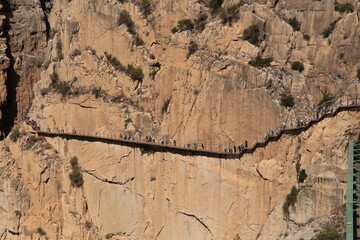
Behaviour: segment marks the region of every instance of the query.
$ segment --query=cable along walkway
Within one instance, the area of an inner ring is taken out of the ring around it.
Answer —
[[[285,128],[288,126],[284,126],[276,135],[267,136],[262,142],[256,142],[251,146],[244,146],[240,151],[234,152],[224,152],[212,151],[204,149],[200,149],[170,145],[144,141],[138,141],[121,138],[107,137],[92,135],[85,135],[74,133],[55,132],[47,131],[30,131],[30,133],[46,137],[60,137],[66,139],[70,139],[93,142],[101,142],[111,144],[121,145],[136,148],[144,149],[144,152],[168,152],[188,156],[203,156],[217,158],[233,159],[240,158],[245,154],[250,154],[256,151],[256,149],[266,147],[271,142],[277,141],[284,135],[298,135],[304,131],[308,130],[311,127],[326,118],[331,118],[336,116],[339,112],[346,111],[360,111],[360,98],[357,93],[355,97],[348,95],[346,97],[350,96],[350,100],[346,99],[344,105],[341,101],[339,105],[333,103],[340,98],[330,101],[328,101],[336,107],[326,108],[328,112],[324,111],[318,118],[310,121],[304,126],[292,128]],[[325,104],[329,104],[327,101],[322,108],[325,109]]]

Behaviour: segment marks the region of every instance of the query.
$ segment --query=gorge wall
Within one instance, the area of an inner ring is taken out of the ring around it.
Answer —
[[[348,2],[354,7],[353,11],[338,11],[334,0],[309,1],[224,1],[218,13],[212,11],[208,1],[151,1],[146,5],[147,1],[96,0],[30,0],[3,0],[1,10],[0,77],[1,130],[5,138],[12,129],[31,130],[22,120],[25,112],[44,130],[75,129],[78,133],[114,136],[125,133],[137,139],[150,135],[159,139],[176,139],[178,144],[203,143],[207,149],[219,150],[228,145],[238,145],[246,140],[251,143],[285,120],[308,118],[326,94],[335,95],[360,93],[357,72],[360,67],[360,48],[359,1],[340,1],[336,4]],[[1,142],[0,175],[0,239],[42,238],[40,227],[49,239],[231,239],[238,233],[242,239],[306,239],[315,235],[314,230],[344,204],[347,163],[347,143],[359,127],[359,114],[345,112],[332,119],[326,119],[297,137],[288,136],[240,159],[230,160],[180,156],[168,153],[141,154],[140,149],[71,140],[34,138],[26,134],[14,142],[7,138]],[[81,188],[73,188],[69,181],[70,158],[78,156],[85,183]],[[287,219],[282,211],[284,202],[293,185],[300,189],[295,207]],[[259,44],[255,45],[244,39],[244,30],[254,24],[259,27]],[[123,68],[128,68],[128,64],[142,68],[143,81],[133,80]],[[304,183],[297,183],[295,166],[298,161],[309,176]],[[178,20],[191,19],[195,27],[191,30],[175,31]],[[280,106],[282,93],[291,93],[295,101],[294,108]],[[257,56],[273,59],[268,67],[251,66]],[[232,22],[224,23],[224,14],[233,6],[237,6]],[[125,9],[134,23],[133,29],[118,23],[124,20]],[[304,64],[304,71],[293,70],[291,66],[296,60]],[[300,22],[299,29],[295,30],[288,22],[293,16]],[[332,23],[333,28],[326,38],[323,33]],[[196,51],[189,55],[189,48],[197,45]]]

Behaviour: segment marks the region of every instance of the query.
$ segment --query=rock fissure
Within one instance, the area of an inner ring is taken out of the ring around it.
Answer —
[[[131,177],[124,181],[125,182],[116,181],[112,181],[102,177],[98,176],[94,173],[92,172],[96,170],[87,170],[81,167],[80,168],[81,171],[86,173],[103,182],[110,183],[110,184],[123,185],[127,184],[129,182],[134,180],[135,178],[136,177]]]
[[[121,157],[117,162],[117,163],[121,163],[122,160],[129,157],[132,152],[132,150],[130,150],[129,153],[122,156]]]
[[[97,109],[96,107],[88,106],[83,105],[78,103],[74,103],[70,102],[70,104],[76,105],[82,108]]]
[[[186,213],[181,211],[178,211],[179,213],[189,217],[195,218],[199,223],[207,229],[209,233],[213,236],[213,234],[207,225],[195,215],[193,214]]]

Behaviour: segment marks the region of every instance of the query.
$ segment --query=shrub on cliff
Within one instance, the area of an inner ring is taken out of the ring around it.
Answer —
[[[70,56],[73,57],[81,55],[81,51],[79,49],[75,49],[71,54]]]
[[[343,13],[344,12],[353,12],[354,10],[354,6],[350,3],[345,3],[339,4],[336,0],[335,5],[335,11]]]
[[[12,131],[9,137],[11,138],[9,139],[13,142],[16,142],[22,135],[22,133],[18,130],[20,129],[16,129]]]
[[[194,29],[194,25],[192,21],[189,19],[181,19],[183,20],[179,20],[178,23],[177,27],[179,31],[183,31],[192,30]]]
[[[318,104],[318,106],[320,106],[324,104],[324,103],[328,103],[324,105],[327,106],[331,104],[328,102],[332,100],[336,97],[326,92],[322,94],[324,95],[323,96],[321,100]]]
[[[117,22],[118,26],[123,25],[125,25],[126,26],[129,33],[134,34],[135,34],[135,25],[131,18],[130,14],[126,10],[122,10],[121,12],[120,10],[119,16]]]
[[[281,97],[280,102],[281,106],[286,107],[291,107],[289,108],[293,107],[295,102],[294,101],[294,97],[290,94],[292,93],[285,92],[281,94]]]
[[[269,67],[271,62],[273,61],[273,58],[269,57],[270,58],[260,58],[262,57],[258,55],[255,59],[256,60],[250,61],[250,65],[256,67],[260,68],[265,67]]]
[[[296,17],[292,17],[294,18],[290,18],[288,21],[289,25],[291,25],[291,27],[292,27],[294,31],[300,31],[301,24],[297,19]]]
[[[222,4],[225,1],[223,0],[210,0],[210,1],[208,5],[208,6],[212,11],[213,13],[217,11],[217,10],[221,8]]]
[[[298,178],[298,182],[301,183],[302,183],[306,180],[307,176],[305,169],[302,169],[299,173]]]
[[[207,21],[208,15],[206,13],[202,13],[197,17],[198,18],[194,20],[196,28],[199,32],[201,32],[205,29],[206,23],[206,19]]]
[[[122,71],[124,72],[126,69],[120,62],[117,58],[112,56],[113,55],[106,53],[108,52],[104,52],[106,58],[109,63],[117,70]]]
[[[137,5],[141,13],[146,17],[151,14],[152,10],[152,8],[151,4],[149,0],[139,0],[141,1],[137,1],[136,5]]]
[[[101,97],[104,92],[101,87],[94,87],[91,91],[91,92],[95,97],[97,99]]]
[[[331,33],[332,33],[336,26],[336,24],[338,20],[336,20],[328,26],[322,33],[322,36],[325,38],[329,37]]]
[[[38,226],[37,231],[41,236],[45,236],[46,234],[46,233],[40,226],[39,228]]]
[[[297,200],[297,196],[299,192],[299,190],[294,186],[293,186],[290,192],[286,197],[286,199],[283,205],[283,212],[286,218],[288,218],[290,214],[290,209],[289,211],[290,206],[294,208]]]
[[[134,66],[130,64],[129,63],[126,71],[126,73],[133,81],[137,81],[141,82],[143,80],[144,76],[142,69],[139,67],[134,67]]]
[[[188,52],[186,58],[188,58],[198,50],[198,47],[197,43],[196,43],[192,41],[191,41],[189,46],[188,48]]]
[[[255,25],[252,25],[246,29],[244,31],[243,36],[244,40],[248,41],[249,42],[254,45],[258,46],[260,42],[260,31],[258,25],[254,24]]]
[[[239,4],[236,4],[229,7],[225,8],[222,9],[220,13],[220,17],[222,21],[223,24],[228,24],[231,26],[233,22],[238,20],[240,16],[239,13]]]
[[[80,187],[82,186],[84,181],[83,182],[83,177],[78,164],[78,159],[75,155],[70,161],[71,167],[71,171],[69,175],[69,177],[71,181],[71,185],[74,187]]]
[[[162,107],[161,111],[162,115],[166,112],[167,112],[169,104],[170,104],[171,98],[169,98],[165,100]]]
[[[316,236],[315,240],[328,239],[333,239],[333,237],[338,237],[340,233],[339,234],[338,228],[335,224],[328,222],[320,225],[321,229],[319,233]]]
[[[299,62],[300,61],[296,61],[291,64],[291,69],[294,70],[301,72],[304,70],[304,66],[303,63]]]

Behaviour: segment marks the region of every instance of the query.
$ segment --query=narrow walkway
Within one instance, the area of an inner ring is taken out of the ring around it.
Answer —
[[[286,128],[281,130],[277,135],[268,137],[262,142],[255,142],[253,146],[250,146],[237,153],[221,152],[211,151],[199,149],[187,148],[149,142],[145,142],[121,139],[119,138],[110,138],[92,135],[84,135],[73,133],[64,133],[40,131],[30,131],[30,133],[46,137],[60,137],[66,139],[73,139],[82,141],[99,142],[121,145],[136,148],[140,148],[143,153],[160,152],[168,152],[188,156],[203,156],[217,158],[233,159],[240,158],[245,154],[251,154],[259,148],[264,148],[271,142],[277,141],[284,135],[298,135],[302,132],[307,130],[314,125],[326,118],[330,118],[336,116],[339,112],[346,111],[360,111],[360,102],[356,101],[347,106],[340,106],[334,111],[330,113],[326,113],[317,119],[310,121],[304,126],[296,128]]]

